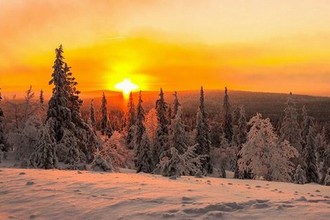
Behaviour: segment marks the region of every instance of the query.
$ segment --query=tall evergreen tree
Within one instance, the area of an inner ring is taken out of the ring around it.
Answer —
[[[167,104],[164,99],[164,94],[162,89],[160,89],[159,99],[156,102],[156,106],[158,125],[154,142],[153,154],[154,158],[154,163],[157,165],[162,157],[166,156],[168,152],[169,148],[168,143],[168,137],[169,133],[168,128],[168,124],[169,124],[167,116]]]
[[[186,136],[185,127],[185,126],[182,121],[182,109],[179,105],[175,118],[171,120],[171,126],[169,138],[170,147],[174,147],[178,152],[179,154],[183,154],[188,148],[189,143],[188,142],[188,137]]]
[[[95,129],[96,124],[95,113],[94,103],[94,99],[91,100],[90,109],[90,116],[89,114],[90,118],[90,122],[91,124]]]
[[[101,111],[101,123],[100,128],[101,126],[101,131],[102,135],[108,135],[106,136],[111,137],[112,133],[112,129],[111,129],[108,117],[107,105],[107,101],[104,91],[102,96]]]
[[[210,161],[210,133],[207,116],[207,113],[205,109],[204,96],[204,92],[203,87],[201,87],[200,94],[200,103],[197,114],[197,118],[196,133],[195,142],[197,145],[195,150],[197,155],[203,155],[204,157],[202,164],[203,172],[206,173],[212,173],[213,170]]]
[[[291,91],[287,101],[287,105],[284,111],[285,113],[284,118],[281,125],[280,133],[280,137],[281,141],[282,141],[286,140],[290,142],[290,144],[296,148],[300,154],[302,153],[302,149],[301,142],[302,142],[301,133],[300,127],[298,121],[298,114],[296,109],[295,104],[294,98]]]
[[[240,155],[238,152],[241,151],[243,145],[247,140],[247,122],[245,113],[245,109],[242,105],[240,108],[238,122],[238,129],[237,136],[235,137],[238,149],[237,155],[237,161],[235,170],[234,174],[234,178],[239,178],[243,176],[241,175],[240,174],[238,164],[238,160],[240,159]]]
[[[231,107],[229,100],[228,91],[226,86],[225,88],[225,92],[223,106],[223,129],[225,138],[227,139],[229,143],[232,141],[233,133],[233,126],[232,122],[233,120],[232,116]]]
[[[44,103],[44,94],[43,90],[40,90],[39,101],[40,105],[43,105]]]
[[[177,95],[177,94],[176,90],[173,95],[174,96],[173,109],[173,117],[176,117],[178,110],[181,105],[179,102]]]
[[[138,173],[141,172],[150,173],[152,172],[154,167],[153,164],[153,160],[151,152],[150,141],[146,132],[146,129],[144,123],[145,117],[145,113],[142,104],[142,92],[140,91],[138,104],[137,109],[136,123],[135,130],[134,140],[135,160],[134,158],[135,166],[136,168]]]
[[[306,172],[306,176],[307,182],[312,182],[317,183],[319,179],[318,178],[317,166],[316,159],[316,154],[315,150],[316,150],[315,142],[315,138],[316,134],[315,133],[315,129],[313,124],[311,124],[309,128],[309,131],[307,136],[303,154],[304,168],[304,169]]]
[[[330,175],[329,171],[330,167],[330,144],[327,144],[327,145],[324,151],[323,161],[322,166],[320,170],[321,178],[320,177],[320,182],[321,184],[325,184],[325,180],[327,173],[329,176],[328,183],[330,186]]]
[[[126,133],[127,131],[126,140],[126,144],[129,149],[133,149],[134,147],[134,137],[136,118],[135,107],[133,97],[133,95],[131,91],[129,98],[127,109],[126,118]]]
[[[4,128],[4,113],[1,107],[1,102],[2,98],[1,91],[1,87],[0,90],[0,153],[3,152],[4,152],[8,151],[8,147],[7,143],[5,139]],[[1,161],[1,156],[0,158],[0,163]]]
[[[56,148],[56,155],[61,163],[62,162],[71,161],[71,157],[73,157],[71,148],[75,148],[74,152],[79,152],[79,162],[91,162],[93,159],[93,152],[100,147],[100,143],[92,129],[83,119],[80,112],[80,109],[82,102],[79,98],[79,91],[76,89],[77,83],[71,73],[70,68],[64,61],[62,45],[55,50],[56,56],[53,68],[52,78],[49,83],[54,85],[52,96],[48,103],[48,107],[46,125],[50,133],[50,139],[55,141],[54,147]],[[44,135],[45,139],[48,135]],[[47,154],[50,156],[54,154]]]

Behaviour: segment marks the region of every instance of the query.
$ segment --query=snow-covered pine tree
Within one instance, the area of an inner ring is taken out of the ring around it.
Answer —
[[[202,166],[203,170],[201,171],[205,174],[208,173],[212,173],[213,170],[210,161],[210,131],[208,123],[207,114],[206,110],[205,109],[204,96],[204,92],[203,87],[201,87],[200,94],[200,103],[197,114],[196,132],[195,143],[197,144],[196,149],[196,154],[204,156],[204,160],[202,162]]]
[[[55,50],[56,58],[54,63],[52,77],[49,83],[54,85],[52,96],[48,104],[48,107],[46,124],[49,128],[51,139],[54,139],[58,158],[60,162],[72,161],[71,160],[69,152],[72,147],[69,143],[73,142],[76,143],[74,152],[80,151],[80,159],[82,163],[91,162],[93,159],[93,152],[97,149],[101,148],[100,143],[93,130],[83,119],[80,112],[80,109],[82,102],[79,97],[79,92],[76,88],[77,83],[71,73],[70,68],[64,61],[62,45],[60,47]],[[66,138],[72,139],[69,142]]]
[[[164,99],[164,94],[162,89],[160,89],[159,99],[156,102],[156,107],[157,115],[158,125],[155,137],[153,151],[153,156],[154,164],[157,165],[161,159],[162,157],[166,156],[169,150],[168,141],[168,137],[169,133],[168,128],[168,124],[169,124],[167,116],[167,104]]]
[[[302,148],[301,144],[302,140],[301,136],[301,132],[298,120],[298,115],[297,110],[295,106],[295,101],[293,96],[291,92],[290,93],[287,101],[287,105],[284,111],[285,115],[281,125],[280,132],[280,140],[282,141],[286,140],[290,142],[290,144],[296,148],[301,155],[302,153]]]
[[[327,148],[326,135],[325,127],[323,127],[322,132],[319,132],[316,136],[315,140],[316,152],[316,160],[319,176],[320,183],[322,183],[322,179],[324,179],[322,174],[323,166],[325,163],[324,158],[325,160],[325,152]]]
[[[108,117],[107,104],[107,100],[104,92],[103,91],[101,106],[101,121],[100,126],[102,135],[108,135],[106,136],[111,137],[112,133],[112,129],[111,129]]]
[[[329,167],[325,176],[324,183],[324,185],[329,186],[330,186],[330,167]]]
[[[91,164],[91,169],[95,171],[100,171],[109,172],[113,170],[113,169],[112,165],[110,161],[110,157],[106,157],[97,149],[95,153],[93,162]]]
[[[132,91],[129,96],[128,107],[127,105],[126,122],[126,133],[127,131],[126,140],[126,144],[129,150],[130,149],[134,149],[134,137],[136,118],[135,106],[134,103]]]
[[[329,173],[330,165],[330,144],[328,144],[324,152],[323,162],[322,167],[320,171],[320,175],[321,175],[320,179],[320,183],[323,184],[323,183],[328,184],[327,183],[330,185],[330,171]],[[326,183],[326,175],[328,175],[328,182]]]
[[[243,144],[247,141],[247,122],[246,117],[245,110],[244,106],[240,106],[239,111],[238,121],[238,125],[237,134],[235,138],[238,149],[237,156],[237,160],[236,167],[234,173],[234,178],[242,178],[243,176],[243,174],[239,172],[238,160],[240,159],[240,154],[238,153],[242,148]]]
[[[145,121],[146,131],[149,139],[151,143],[151,146],[155,146],[154,145],[153,141],[155,140],[156,130],[157,132],[158,124],[157,113],[155,108],[153,108],[146,114],[145,119]]]
[[[305,145],[303,153],[304,170],[306,171],[306,178],[308,183],[312,182],[317,183],[319,182],[318,175],[316,159],[316,152],[315,140],[316,134],[314,124],[312,123],[309,128],[309,131],[307,136]]]
[[[248,124],[251,128],[249,132],[248,131],[247,142],[243,146],[239,153],[241,157],[238,162],[240,171],[247,172],[251,171],[254,177],[262,177],[268,180],[287,181],[285,182],[291,181],[291,176],[294,169],[294,164],[290,160],[291,158],[299,156],[297,150],[286,141],[282,142],[279,142],[278,138],[274,131],[273,127],[270,122],[269,118],[265,119],[259,113],[251,119]]]
[[[231,107],[229,100],[228,91],[226,86],[225,88],[225,92],[223,106],[223,129],[225,137],[228,140],[229,144],[232,140],[233,134],[233,125],[232,120],[233,122]]]
[[[159,165],[160,169],[160,173],[164,176],[170,177],[189,176],[187,175],[197,176],[201,176],[202,174],[201,170],[203,169],[202,165],[203,157],[202,155],[197,155],[195,152],[196,145],[195,145],[187,148],[187,149],[183,154],[179,154],[178,150],[174,147],[170,148],[170,152],[169,152],[168,156],[163,157]]]
[[[306,106],[303,106],[302,109],[302,116],[301,129],[302,147],[302,153],[304,150],[304,148],[307,142],[307,137],[309,133],[309,130],[310,126],[314,126],[313,117],[309,116],[307,110]]]
[[[170,147],[173,147],[178,150],[179,154],[183,154],[187,149],[189,145],[188,141],[188,137],[186,135],[185,126],[182,121],[182,108],[183,107],[179,106],[176,114],[174,119],[171,120],[170,132],[169,139],[169,143]]]
[[[173,107],[173,117],[176,117],[178,110],[181,105],[179,102],[177,95],[177,94],[176,90],[173,95],[174,96]]]
[[[41,129],[39,133],[40,135],[36,142],[34,151],[33,152],[30,157],[30,165],[36,168],[38,168],[51,169],[56,168],[57,164],[58,160],[57,162],[56,149],[55,142],[50,135],[51,132],[49,130],[49,124],[45,124],[47,125],[41,127]]]
[[[1,87],[0,89],[0,154],[3,154],[8,151],[8,145],[5,138],[4,129],[4,113],[1,107],[2,96],[1,93]],[[0,156],[0,163],[1,161],[1,155]]]
[[[137,111],[134,140],[134,146],[135,156],[134,160],[136,169],[137,169],[138,174],[140,172],[150,173],[154,170],[153,160],[151,152],[151,148],[149,139],[146,130],[144,123],[145,117],[145,113],[142,104],[142,92],[140,91],[138,104],[137,107]]]
[[[94,129],[96,127],[96,123],[95,112],[94,103],[94,99],[92,99],[90,104],[90,108],[89,117],[90,123]]]
[[[40,90],[39,98],[39,102],[42,107],[44,104],[44,94],[43,90]]]
[[[300,164],[297,167],[297,168],[294,175],[294,183],[299,184],[305,184],[307,182],[306,177],[306,173],[302,168]]]

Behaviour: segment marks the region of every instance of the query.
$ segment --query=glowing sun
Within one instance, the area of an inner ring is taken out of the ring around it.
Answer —
[[[129,95],[130,92],[135,90],[139,88],[136,84],[132,83],[129,79],[124,79],[123,81],[116,84],[115,87],[116,89],[121,90],[124,94],[125,96]]]

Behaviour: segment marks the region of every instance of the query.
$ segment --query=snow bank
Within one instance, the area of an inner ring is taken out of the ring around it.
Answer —
[[[184,177],[173,180],[164,177],[146,174],[122,173],[102,173],[86,171],[66,171],[0,168],[0,219],[110,219],[237,219],[330,219],[330,187],[313,184],[303,185],[298,185],[286,183],[246,180]]]

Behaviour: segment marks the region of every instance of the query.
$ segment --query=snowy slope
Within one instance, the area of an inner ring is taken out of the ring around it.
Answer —
[[[99,173],[84,171],[41,170],[1,168],[0,173],[0,219],[147,219],[278,219],[330,219],[330,187],[321,186],[316,184],[300,185],[286,183],[246,180],[184,177],[174,180],[155,175],[127,173]]]

